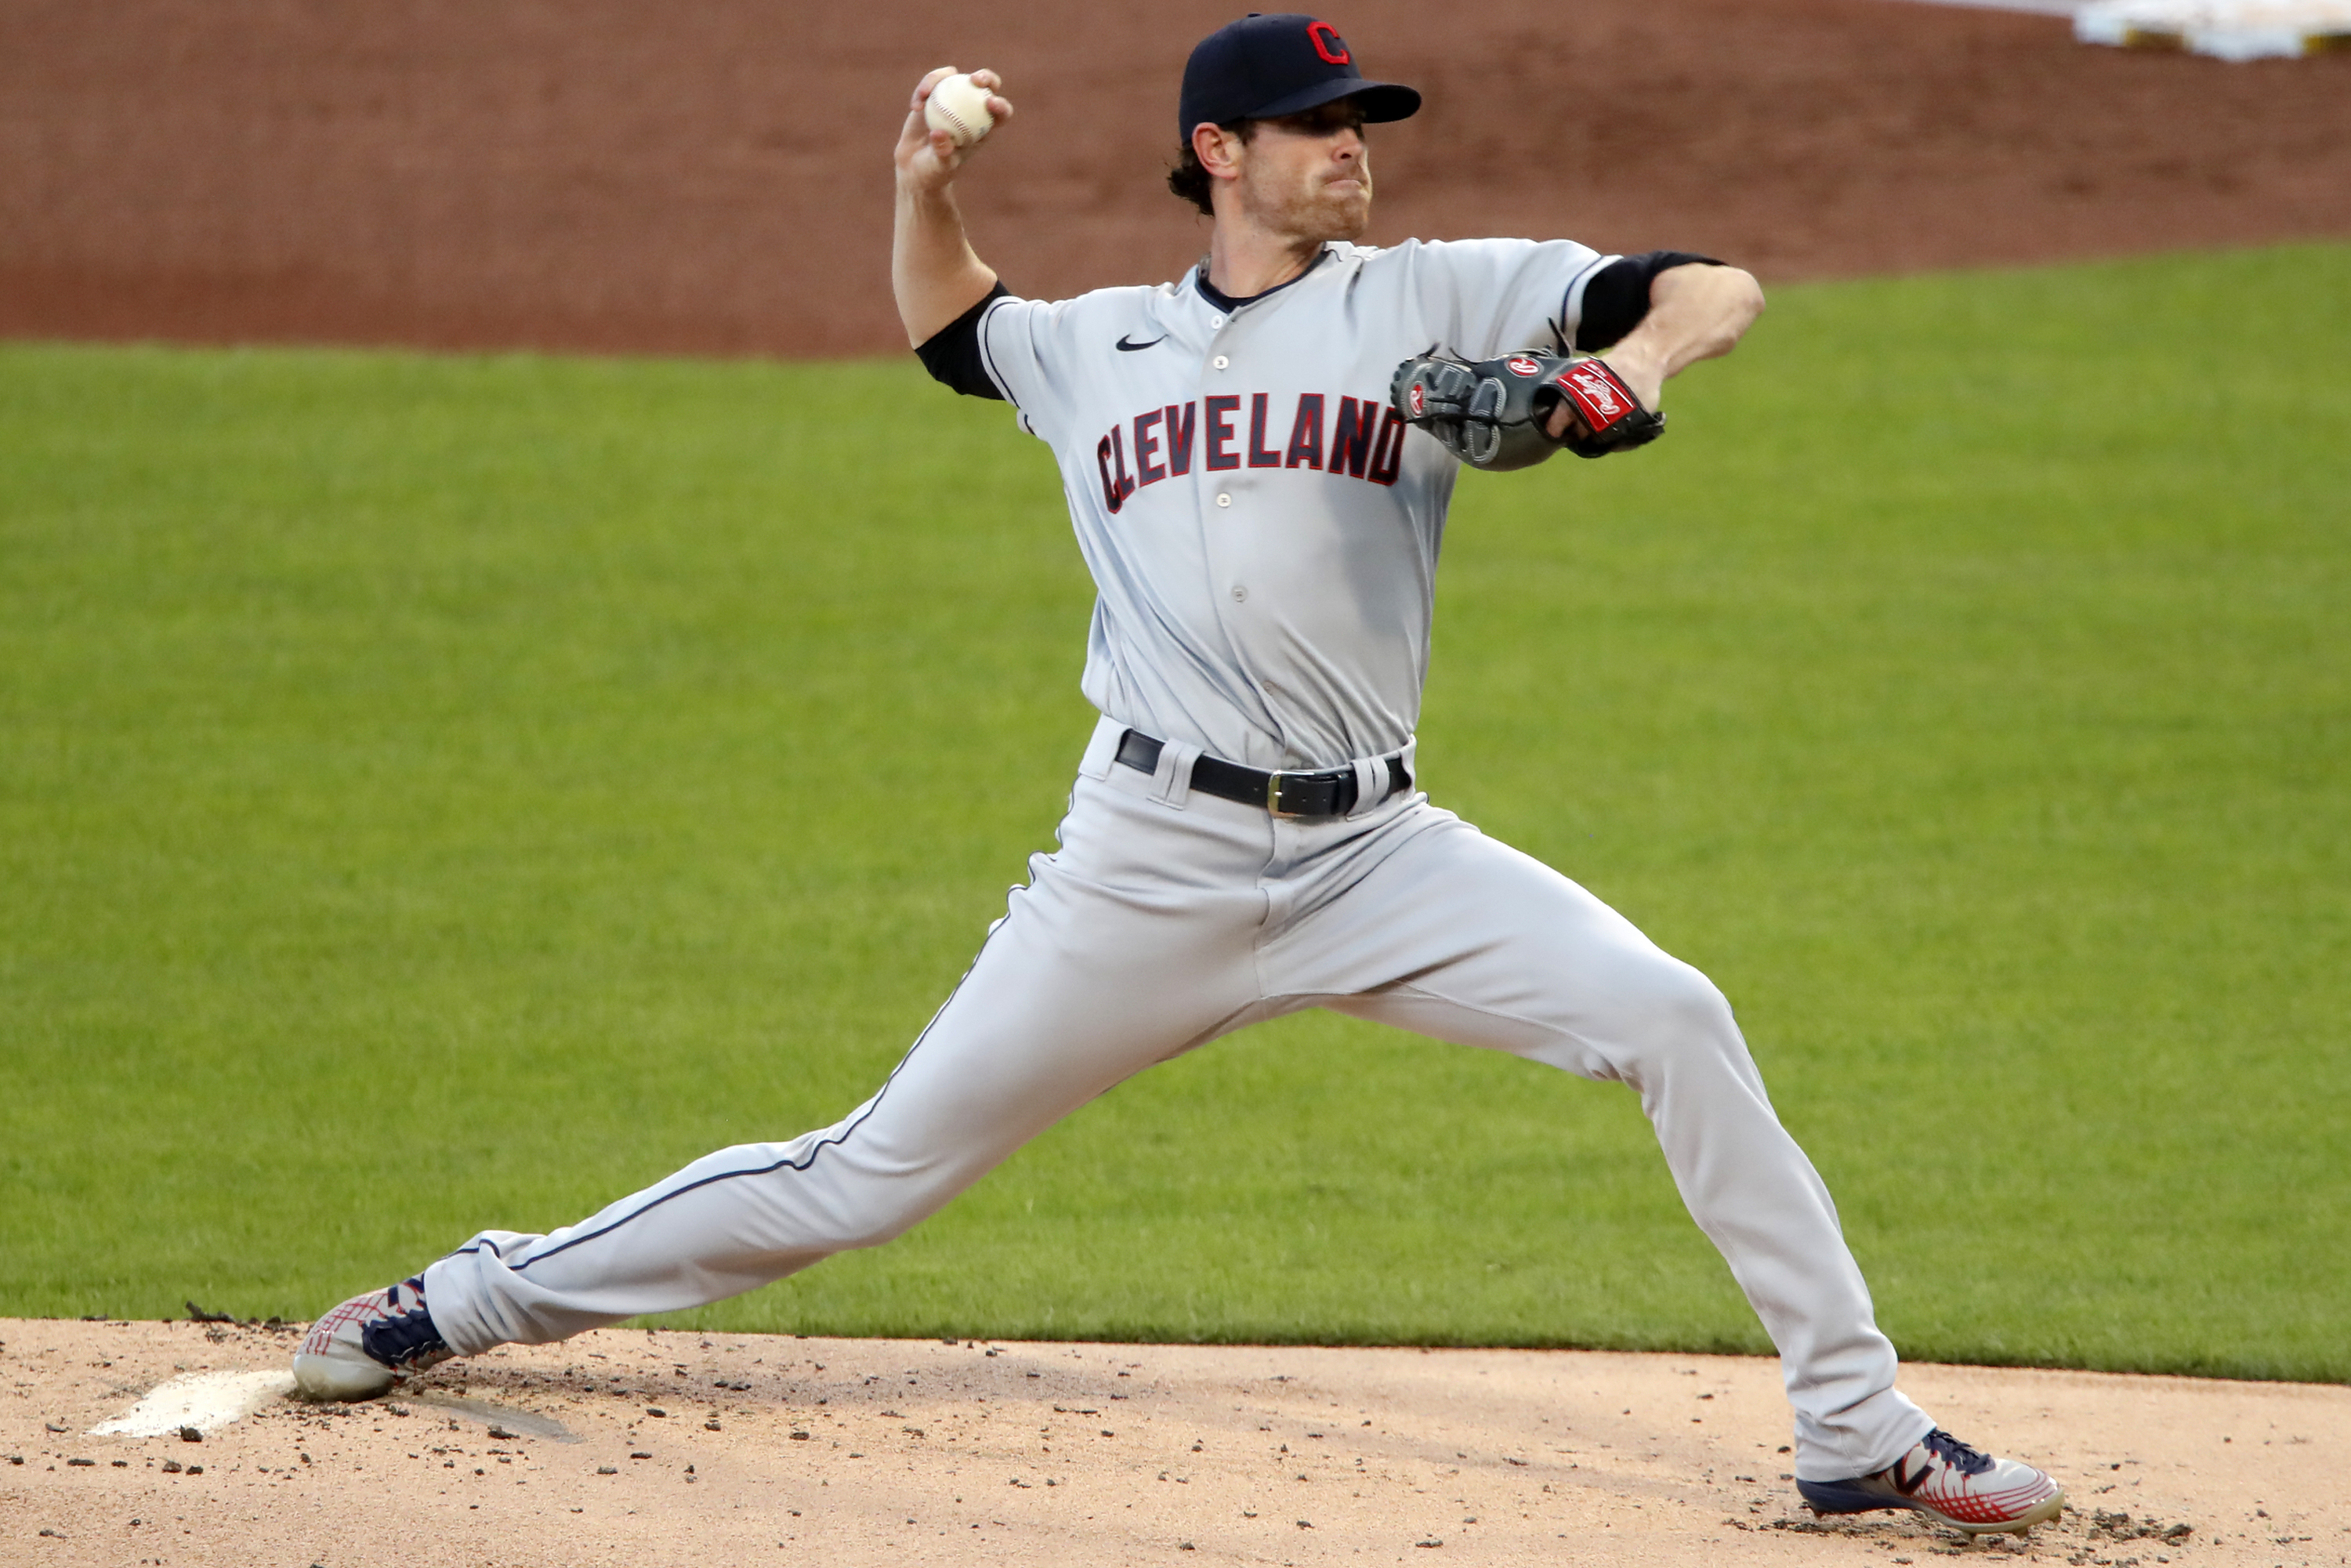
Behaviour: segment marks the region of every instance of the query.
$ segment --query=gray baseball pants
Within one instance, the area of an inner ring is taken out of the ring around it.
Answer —
[[[577,1224],[544,1236],[487,1230],[425,1271],[425,1297],[444,1340],[463,1354],[507,1343],[547,1343],[632,1316],[706,1304],[784,1278],[841,1250],[883,1244],[926,1218],[1048,1126],[1133,1074],[1258,1020],[1318,1006],[1468,1045],[1498,1049],[1638,1092],[1687,1208],[1720,1251],[1779,1351],[1795,1420],[1795,1473],[1806,1479],[1839,1479],[1886,1467],[1932,1426],[1894,1386],[1896,1364],[1823,1181],[1778,1120],[1722,994],[1580,886],[1411,793],[1383,800],[1384,771],[1364,766],[1368,804],[1340,821],[1292,821],[1187,789],[1192,749],[1170,744],[1153,776],[1112,762],[1119,727],[1105,720],[1089,748],[1054,854],[1039,856],[961,983],[877,1093],[836,1124],[788,1142],[725,1148]]]

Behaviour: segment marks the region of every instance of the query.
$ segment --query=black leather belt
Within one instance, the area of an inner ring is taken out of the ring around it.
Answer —
[[[1324,819],[1343,817],[1353,810],[1359,799],[1357,774],[1353,768],[1310,772],[1267,772],[1203,754],[1194,761],[1189,787],[1228,800],[1262,808],[1279,819]],[[1117,763],[1147,774],[1155,772],[1165,742],[1130,728],[1123,733],[1115,754]],[[1384,758],[1392,795],[1410,789],[1412,778],[1400,753]]]

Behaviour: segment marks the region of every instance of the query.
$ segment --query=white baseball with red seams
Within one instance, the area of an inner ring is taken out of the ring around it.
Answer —
[[[994,126],[994,119],[987,104],[990,91],[976,83],[969,73],[954,73],[939,80],[925,101],[925,120],[931,129],[947,133],[958,147],[969,146],[985,137]]]

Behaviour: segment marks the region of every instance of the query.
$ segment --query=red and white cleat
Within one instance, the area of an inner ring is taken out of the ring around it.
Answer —
[[[440,1364],[455,1354],[441,1338],[424,1305],[421,1277],[349,1299],[312,1324],[293,1358],[293,1373],[300,1394],[317,1400],[353,1400],[370,1398],[386,1392],[400,1378]]]
[[[2017,1460],[1996,1458],[1973,1448],[1938,1428],[1929,1433],[1888,1468],[1869,1475],[1833,1482],[1798,1481],[1799,1493],[1817,1516],[1908,1508],[1970,1534],[1997,1531],[2028,1532],[2032,1525],[2053,1520],[2064,1510],[2063,1488],[2046,1473]]]

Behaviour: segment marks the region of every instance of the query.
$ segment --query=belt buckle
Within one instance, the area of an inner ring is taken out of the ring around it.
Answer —
[[[1266,809],[1271,817],[1281,820],[1296,820],[1302,816],[1302,812],[1283,810],[1281,803],[1281,790],[1284,776],[1280,771],[1269,773],[1266,801]]]

